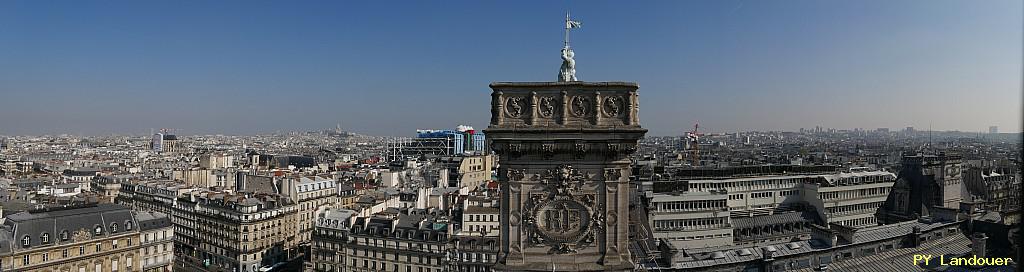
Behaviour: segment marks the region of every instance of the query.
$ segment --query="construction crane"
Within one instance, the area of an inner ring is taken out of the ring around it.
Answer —
[[[699,128],[699,121],[695,123],[693,130],[687,133],[687,139],[690,144],[691,153],[690,157],[691,161],[691,165],[695,166],[699,166],[700,161],[699,158],[699,139],[700,135]]]

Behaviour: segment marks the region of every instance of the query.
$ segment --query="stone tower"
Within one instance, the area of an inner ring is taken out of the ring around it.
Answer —
[[[647,131],[639,126],[637,84],[625,82],[502,82],[492,83],[491,120],[486,134],[500,159],[499,175],[501,198],[501,244],[498,263],[494,269],[501,271],[630,271],[634,268],[630,256],[628,239],[630,154],[636,150],[637,142]]]

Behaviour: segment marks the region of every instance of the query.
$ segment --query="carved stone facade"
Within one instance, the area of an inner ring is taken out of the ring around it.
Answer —
[[[501,245],[497,270],[516,271],[631,271],[633,267],[628,248],[628,220],[620,220],[619,216],[628,216],[629,182],[629,155],[635,151],[637,142],[646,132],[638,123],[637,84],[622,82],[525,82],[521,83],[492,83],[492,116],[490,125],[486,131],[493,150],[500,156],[499,176],[501,195]]]

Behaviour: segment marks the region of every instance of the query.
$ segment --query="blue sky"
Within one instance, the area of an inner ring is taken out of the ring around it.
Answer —
[[[551,81],[557,77],[564,13],[568,7],[584,27],[571,35],[581,81],[631,81],[640,83],[641,123],[655,135],[676,135],[698,121],[707,131],[794,130],[816,126],[846,128],[907,127],[978,131],[996,124],[1003,131],[1021,131],[1022,1],[723,1],[408,1],[0,1],[0,97],[0,135],[59,133],[91,134],[148,133],[151,128],[174,128],[183,134],[247,134],[332,127],[339,123],[348,130],[375,135],[411,135],[415,129],[448,128],[463,124],[486,127],[490,81]]]

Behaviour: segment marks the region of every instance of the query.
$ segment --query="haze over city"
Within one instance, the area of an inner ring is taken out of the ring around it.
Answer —
[[[1024,255],[1024,232],[1020,229],[1024,102],[1024,2],[1019,0],[965,1],[961,0],[829,1],[794,0],[584,1],[271,1],[249,0],[193,1],[11,1],[0,1],[0,145],[0,271],[291,272],[538,272],[1019,271]]]
[[[5,1],[0,4],[0,116],[0,135],[149,133],[151,128],[175,128],[179,134],[245,134],[328,128],[340,123],[345,130],[374,135],[410,135],[415,128],[454,127],[454,122],[486,128],[490,81],[555,81],[563,33],[560,24],[567,9],[584,24],[572,37],[580,80],[640,82],[643,125],[654,135],[678,135],[698,121],[704,131],[789,130],[812,127],[919,129],[980,131],[996,125],[1003,132],[1021,132],[1022,1],[886,1],[882,2],[758,1],[665,1],[630,3],[628,13],[618,1],[587,1],[585,5],[561,1],[473,2],[307,2],[303,5],[281,2],[222,1],[213,3],[120,1],[51,3],[34,1]]]

